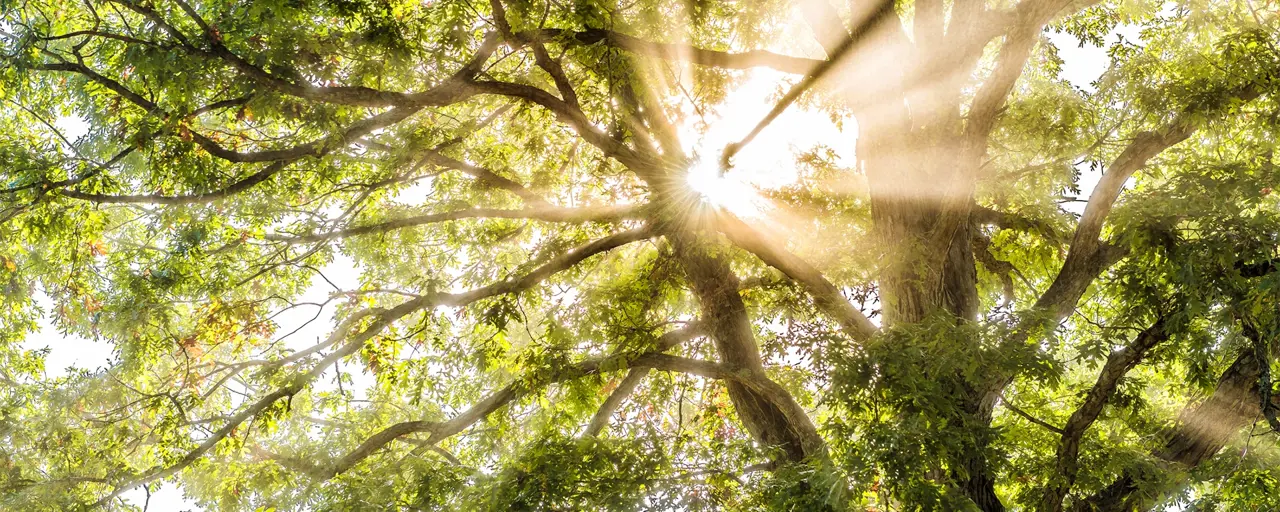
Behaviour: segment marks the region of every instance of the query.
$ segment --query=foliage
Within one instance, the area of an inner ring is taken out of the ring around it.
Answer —
[[[208,510],[1241,510],[1276,510],[1280,402],[1273,363],[1280,346],[1280,167],[1280,16],[1267,1],[838,2],[431,0],[0,1],[0,510],[138,510],[161,485]],[[1105,48],[1109,67],[1087,87],[1067,80],[1066,42]],[[96,369],[55,369],[53,354],[106,345],[111,363]]]

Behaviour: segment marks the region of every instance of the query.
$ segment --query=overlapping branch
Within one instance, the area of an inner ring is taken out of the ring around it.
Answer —
[[[575,364],[549,377],[529,378],[518,379],[481,399],[466,410],[443,422],[419,420],[396,423],[381,430],[368,438],[354,449],[328,465],[316,465],[308,470],[308,474],[317,479],[328,479],[345,472],[398,438],[415,433],[428,433],[425,443],[434,445],[463,431],[486,418],[511,402],[552,384],[578,379],[607,371],[630,368],[644,370],[649,368],[644,366],[651,356],[663,353],[699,335],[700,331],[695,326],[669,332],[661,336],[657,345],[652,352],[636,355],[620,355],[591,359]]]
[[[1187,408],[1181,416],[1179,423],[1160,448],[1151,453],[1156,458],[1189,469],[1193,469],[1213,457],[1243,428],[1257,421],[1260,414],[1258,384],[1261,368],[1260,363],[1253,350],[1243,350],[1221,376],[1213,393],[1206,399]],[[1071,508],[1075,512],[1122,512],[1149,508],[1160,495],[1143,488],[1141,472],[1133,468],[1128,468],[1111,483],[1095,493],[1075,501]],[[1280,407],[1280,400],[1273,399],[1272,407]]]
[[[366,342],[396,321],[416,312],[441,306],[464,306],[489,297],[524,292],[555,274],[573,267],[590,257],[652,236],[649,228],[637,228],[594,241],[553,259],[525,274],[462,293],[437,293],[418,297],[372,315],[372,321],[358,334],[327,355],[307,372],[293,376],[286,385],[260,398],[252,404],[229,418],[224,425],[174,464],[156,467],[114,486],[110,492],[96,503],[96,507],[102,506],[129,490],[176,474],[201,458],[246,421],[279,402],[299,392],[340,360],[358,352]],[[346,337],[355,322],[343,322],[324,345],[330,346]]]

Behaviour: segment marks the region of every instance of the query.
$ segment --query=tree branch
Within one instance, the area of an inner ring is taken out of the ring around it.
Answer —
[[[1106,250],[1099,238],[1104,222],[1121,192],[1125,182],[1150,159],[1166,149],[1188,138],[1195,131],[1195,125],[1181,116],[1158,131],[1140,133],[1112,163],[1094,188],[1078,225],[1063,265],[1054,281],[1036,303],[1036,307],[1048,313],[1055,324],[1068,315],[1099,271],[1108,264]]]
[[[629,371],[626,376],[610,394],[595,413],[583,433],[583,437],[594,437],[599,435],[608,425],[610,419],[617,410],[631,395],[649,373],[651,369],[643,368],[637,368]]]
[[[156,467],[113,488],[111,492],[96,503],[94,507],[100,507],[133,488],[172,476],[201,458],[210,450],[250,418],[255,416],[282,399],[293,396],[338,361],[359,351],[367,341],[397,320],[420,310],[442,306],[464,306],[479,300],[497,295],[522,292],[545,280],[553,274],[570,268],[591,256],[651,236],[649,228],[640,228],[597,240],[556,258],[523,276],[503,281],[462,293],[440,293],[423,296],[403,302],[395,307],[378,312],[371,323],[359,334],[325,357],[308,372],[295,376],[284,386],[261,398],[229,419],[225,425],[173,465]],[[330,337],[330,345],[346,336],[345,327],[334,331]],[[343,322],[342,326],[350,326],[354,324]]]
[[[608,157],[614,158],[635,172],[643,176],[657,176],[663,165],[658,161],[636,151],[625,145],[622,141],[609,136],[594,125],[580,109],[568,104],[544,90],[529,85],[487,80],[469,81],[469,91],[477,93],[499,95],[521,99],[541,106],[556,115],[557,119],[573,128],[585,141],[601,150]]]
[[[763,235],[731,214],[719,214],[717,227],[734,244],[754,254],[767,264],[779,270],[802,286],[814,299],[819,308],[838,322],[844,331],[852,338],[864,342],[879,330],[867,317],[842,295],[837,287],[823,276],[820,271],[799,257],[787,251],[780,243],[765,240]]]
[[[895,0],[876,0],[877,3],[866,20],[849,33],[848,37],[829,55],[828,60],[824,61],[810,73],[806,75],[785,94],[764,118],[762,118],[748,134],[740,140],[726,146],[720,160],[721,170],[728,170],[731,166],[732,158],[747,145],[766,127],[770,124],[790,106],[845,58],[852,49],[862,43],[873,30],[884,23],[898,19],[894,10]]]
[[[1015,405],[1002,395],[1000,397],[1001,402],[1005,407],[1019,416],[1034,424],[1042,427],[1050,431],[1061,435],[1064,433],[1063,429],[1055,426],[1028,413]]]
[[[282,241],[293,244],[327,241],[355,236],[384,233],[405,228],[464,219],[521,219],[568,223],[607,222],[639,218],[641,207],[634,205],[617,205],[612,206],[577,208],[562,208],[552,207],[515,210],[484,208],[474,208],[409,217],[373,224],[314,234],[296,236],[276,234],[268,234],[263,238],[274,241]]]
[[[1212,395],[1199,404],[1187,407],[1181,416],[1179,423],[1162,446],[1151,454],[1156,458],[1189,469],[1194,469],[1217,454],[1233,436],[1246,426],[1253,424],[1259,416],[1259,397],[1257,385],[1261,371],[1259,362],[1253,350],[1243,350],[1229,368],[1222,374]],[[1127,468],[1113,482],[1094,494],[1074,502],[1072,510],[1076,512],[1124,512],[1149,508],[1160,496],[1162,492],[1143,492],[1141,472],[1134,468]]]
[[[1106,403],[1114,393],[1121,379],[1146,356],[1148,352],[1158,344],[1168,339],[1163,320],[1159,320],[1143,331],[1127,346],[1110,354],[1095,383],[1089,391],[1084,401],[1070,417],[1064,427],[1057,451],[1056,467],[1057,473],[1051,477],[1039,508],[1040,512],[1058,512],[1062,510],[1063,500],[1072,487],[1079,472],[1078,457],[1082,435],[1101,413]]]
[[[1059,243],[1064,243],[1068,242],[1067,238],[1048,222],[1042,219],[1038,219],[1011,212],[1006,212],[975,204],[970,207],[970,219],[977,223],[992,225],[1002,229],[1007,229],[1021,231],[1029,231],[1039,235],[1049,241]]]
[[[640,361],[647,361],[646,354],[638,356],[619,355],[586,360],[549,377],[529,377],[518,379],[484,398],[465,411],[444,422],[422,421],[411,421],[398,423],[385,428],[364,441],[355,449],[328,466],[313,468],[307,472],[317,479],[329,479],[350,469],[394,440],[405,435],[422,432],[429,433],[426,444],[434,445],[461,432],[517,399],[551,384],[577,379],[612,369],[616,366],[639,368],[635,364]],[[696,336],[698,332],[696,328],[686,328],[664,334],[661,338],[657,350],[662,351],[668,350]]]
[[[534,54],[536,64],[551,76],[564,102],[572,107],[580,109],[578,98],[560,63],[551,58],[542,42],[538,40],[527,41]],[[506,16],[505,9],[500,0],[490,0],[490,4],[494,17],[494,21],[503,37],[513,45],[518,44]]]
[[[521,198],[529,206],[540,208],[548,208],[553,206],[539,195],[533,192],[523,185],[510,179],[504,177],[491,170],[477,166],[448,157],[434,150],[424,150],[423,157],[428,163],[460,171],[477,179],[486,185],[496,188],[506,190]]]

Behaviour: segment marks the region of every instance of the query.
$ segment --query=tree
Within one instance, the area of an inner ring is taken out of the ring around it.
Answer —
[[[1280,127],[1280,16],[1269,2],[1018,1],[736,2],[287,1],[89,0],[77,5],[32,0],[2,3],[3,114],[0,234],[3,506],[19,509],[127,508],[121,494],[171,481],[206,507],[231,510],[550,509],[1148,510],[1177,503],[1201,509],[1277,509],[1277,406],[1271,375],[1279,330],[1274,142]],[[856,127],[856,163],[843,163],[825,147],[800,148],[794,181],[758,191],[770,206],[763,213],[735,209],[690,186],[689,175],[711,169],[714,186],[726,186],[779,114],[800,107]],[[766,67],[783,75],[775,108],[737,143],[693,150],[698,115]],[[20,347],[44,315],[62,332],[113,343],[119,360],[104,370],[44,378],[42,353]],[[1120,25],[1140,27],[1142,40],[1110,43],[1111,68],[1087,91],[1063,81],[1052,30],[1099,46]],[[309,347],[282,330],[277,315],[302,308],[333,311],[330,333]],[[316,305],[298,298],[344,263],[359,280]],[[1101,176],[1078,215],[1064,207],[1098,171]],[[350,389],[357,375],[374,376],[368,393]],[[88,126],[81,137],[65,134],[68,118]]]

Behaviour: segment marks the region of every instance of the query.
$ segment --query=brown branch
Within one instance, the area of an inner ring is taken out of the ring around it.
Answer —
[[[765,240],[764,236],[731,214],[725,213],[719,216],[718,228],[736,245],[755,255],[767,264],[779,270],[802,286],[814,299],[819,308],[838,322],[846,333],[855,340],[864,341],[874,335],[878,330],[865,315],[843,296],[838,288],[809,263],[789,252],[780,243]]]
[[[586,244],[555,258],[525,275],[496,283],[464,293],[439,295],[435,300],[437,305],[462,306],[481,299],[499,295],[522,292],[536,285],[556,273],[569,269],[590,257],[624,245],[651,238],[655,233],[648,227],[641,227],[609,236]]]
[[[325,357],[308,372],[295,376],[284,386],[263,397],[229,419],[225,425],[174,464],[156,467],[117,486],[93,506],[100,507],[133,488],[174,475],[199,459],[246,421],[282,399],[293,396],[338,361],[359,351],[368,340],[399,319],[420,310],[442,306],[464,306],[485,298],[527,290],[554,274],[572,267],[593,255],[651,236],[648,228],[640,228],[597,240],[556,258],[521,277],[506,280],[466,292],[454,294],[442,293],[427,295],[406,301],[393,308],[380,311],[362,332]],[[337,329],[330,337],[330,345],[346,335],[345,329]],[[352,325],[344,321],[343,326]]]
[[[1181,416],[1179,423],[1162,447],[1151,453],[1156,458],[1187,469],[1194,469],[1217,454],[1241,429],[1256,422],[1260,412],[1257,386],[1261,370],[1260,363],[1253,350],[1243,350],[1227,370],[1222,374],[1212,395],[1199,404],[1188,406]],[[1133,510],[1144,510],[1152,506],[1162,493],[1162,489],[1144,489],[1142,473],[1136,468],[1127,468],[1113,482],[1092,495],[1075,501],[1071,509],[1076,512],[1125,512]]]
[[[538,105],[550,111],[562,122],[573,128],[582,139],[601,150],[607,156],[615,159],[642,176],[657,176],[663,168],[662,163],[627,146],[620,140],[609,136],[594,125],[581,110],[541,89],[528,85],[487,80],[469,82],[469,92],[498,95],[521,99]]]
[[[63,195],[79,199],[107,203],[189,204],[214,201],[235,194],[259,184],[285,168],[288,164],[308,156],[320,157],[344,146],[348,143],[376,130],[400,122],[424,107],[418,106],[403,108],[396,108],[354,123],[343,133],[324,139],[298,145],[284,149],[245,153],[226,149],[204,135],[191,131],[190,135],[200,146],[212,155],[227,161],[237,163],[274,162],[264,169],[222,189],[208,193],[180,196],[146,195],[126,195],[122,196],[86,193],[69,190],[59,191]],[[170,118],[159,106],[116,81],[110,79],[81,64],[64,62],[38,65],[37,69],[77,73],[103,86],[147,111],[159,113]]]
[[[484,208],[467,209],[409,217],[373,224],[314,234],[294,236],[277,234],[269,234],[264,237],[268,240],[282,241],[294,244],[325,241],[370,234],[378,234],[406,228],[463,219],[521,219],[571,223],[606,222],[638,218],[641,208],[634,205],[618,205],[613,206],[578,208],[559,208],[553,207],[516,210]]]
[[[488,186],[509,191],[519,197],[529,206],[540,208],[548,208],[553,206],[539,195],[533,192],[523,185],[513,180],[504,177],[491,170],[454,159],[446,156],[434,150],[427,150],[422,153],[425,161],[432,164],[460,171],[477,179]]]
[[[400,122],[429,105],[439,105],[460,101],[476,93],[456,82],[474,75],[472,71],[465,69],[455,75],[456,79],[424,93],[435,100],[410,102],[410,106],[398,107],[354,123],[343,133],[324,139],[298,145],[290,148],[247,153],[228,150],[202,134],[191,132],[191,137],[204,149],[214,156],[234,163],[275,162],[262,170],[222,189],[205,193],[176,196],[152,195],[118,195],[96,194],[65,190],[60,193],[69,197],[103,203],[189,204],[215,201],[239,193],[267,180],[275,174],[285,169],[288,164],[308,156],[320,157],[343,147],[377,130]],[[117,82],[105,77],[82,64],[64,62],[39,65],[39,69],[78,73],[112,91],[149,112],[163,112],[159,106]]]
[[[1280,433],[1280,420],[1277,416],[1277,408],[1273,404],[1273,387],[1271,369],[1271,344],[1269,339],[1260,332],[1250,321],[1244,320],[1241,324],[1242,331],[1246,338],[1250,340],[1255,356],[1259,363],[1259,376],[1257,385],[1259,397],[1259,407],[1262,415],[1273,432]]]
[[[997,258],[990,252],[991,240],[985,235],[975,231],[971,236],[972,251],[977,261],[988,271],[1000,277],[1003,287],[1004,305],[1012,304],[1016,297],[1016,290],[1012,278],[1013,274],[1022,275],[1012,263]]]
[[[970,219],[976,223],[991,225],[1004,229],[1034,232],[1050,242],[1064,243],[1068,241],[1064,234],[1060,233],[1051,223],[1043,219],[1038,219],[1012,212],[1006,212],[975,204],[970,207]]]
[[[213,201],[240,192],[266,180],[284,168],[286,163],[308,156],[322,156],[374,131],[400,122],[425,107],[447,105],[461,101],[478,92],[464,84],[479,72],[480,67],[496,49],[498,39],[490,33],[470,62],[448,79],[430,90],[401,97],[394,101],[386,101],[386,94],[375,95],[380,99],[366,103],[354,102],[363,106],[399,105],[399,107],[353,124],[342,134],[284,149],[245,153],[227,149],[200,133],[190,132],[192,139],[212,155],[234,163],[276,162],[267,168],[221,190],[208,193],[183,196],[137,195],[117,196],[64,191],[70,197],[100,202],[134,203],[185,204]],[[61,61],[36,65],[35,69],[77,73],[106,88],[148,112],[160,113],[170,118],[157,104],[116,81],[106,77],[81,63]],[[368,99],[365,88],[322,88],[294,86],[257,70],[265,76],[254,75],[273,86],[306,98],[337,102],[350,93]],[[197,51],[176,29],[166,23],[149,7],[125,1],[117,1],[159,24],[187,48]],[[217,41],[211,39],[211,43],[220,56],[234,61],[238,59]],[[187,5],[181,4],[195,20],[200,19]],[[61,59],[58,55],[45,51],[51,57]],[[247,68],[258,69],[241,61]],[[362,90],[357,94],[351,91],[357,89]]]
[[[1111,164],[1092,192],[1077,228],[1062,268],[1054,281],[1037,302],[1037,308],[1049,313],[1049,318],[1057,322],[1068,314],[1092,281],[1100,260],[1108,260],[1108,248],[1099,239],[1103,225],[1120,194],[1125,182],[1152,158],[1189,137],[1204,123],[1220,114],[1233,101],[1251,101],[1262,94],[1262,86],[1251,83],[1226,92],[1214,99],[1185,109],[1171,121],[1158,130],[1139,133]]]
[[[626,376],[610,394],[595,413],[583,433],[583,437],[594,437],[599,435],[608,425],[610,419],[617,410],[632,394],[649,373],[651,369],[643,368],[637,368],[629,371]]]
[[[257,82],[280,92],[301,98],[322,101],[329,103],[363,107],[416,106],[421,107],[446,104],[455,102],[449,97],[460,81],[473,77],[479,72],[482,65],[497,48],[498,40],[495,34],[486,34],[473,58],[458,72],[435,87],[419,93],[408,93],[377,90],[362,86],[352,87],[343,86],[321,87],[294,83],[274,75],[248,62],[227,48],[211,28],[187,2],[178,0],[178,4],[182,9],[203,32],[203,42],[208,45],[208,49],[199,47],[156,12],[150,5],[126,0],[111,0],[147,18],[175,39],[185,49],[192,54],[219,59]]]
[[[581,108],[577,95],[573,88],[560,63],[556,60],[551,58],[541,41],[535,40],[527,43],[532,48],[535,58],[535,63],[550,75],[561,95],[563,101],[574,108]],[[506,16],[505,10],[500,0],[490,0],[490,5],[493,12],[495,23],[504,37],[514,45],[516,40]]]
[[[1028,413],[1015,405],[1001,394],[1000,401],[1005,407],[1019,416],[1034,424],[1060,435],[1064,433],[1063,429],[1055,426]]]
[[[1149,351],[1160,343],[1168,339],[1163,320],[1159,320],[1142,332],[1127,346],[1110,354],[1095,383],[1089,391],[1084,401],[1072,414],[1063,428],[1057,451],[1056,474],[1051,477],[1038,510],[1042,512],[1061,512],[1063,500],[1072,487],[1079,472],[1079,454],[1081,438],[1101,413],[1105,405],[1114,393],[1123,377],[1144,358]]]
[[[638,362],[647,360],[645,355],[635,356],[619,355],[587,360],[572,366],[550,377],[525,377],[505,386],[476,403],[465,411],[443,422],[423,421],[410,421],[398,423],[385,428],[364,441],[355,449],[341,457],[331,465],[311,469],[307,472],[315,478],[329,479],[350,469],[397,438],[414,433],[425,432],[429,434],[426,445],[434,445],[465,430],[513,401],[548,385],[600,373],[605,368],[635,366]],[[659,352],[668,350],[698,335],[697,327],[692,327],[669,332],[661,337],[657,348]]]
[[[945,185],[939,218],[936,222],[934,239],[940,245],[933,250],[941,250],[951,244],[970,216],[973,195],[981,162],[987,151],[989,136],[1039,37],[1042,27],[1059,11],[1069,4],[1072,0],[1025,0],[1016,9],[1016,20],[1010,27],[996,60],[996,66],[991,75],[979,88],[967,114],[959,152],[958,178]]]
[[[1105,220],[1119,196],[1126,181],[1149,160],[1166,149],[1188,138],[1195,130],[1195,124],[1181,116],[1158,131],[1140,133],[1111,164],[1092,192],[1078,225],[1063,265],[1053,282],[1036,303],[1037,309],[1047,312],[1054,325],[1067,316],[1097,274],[1107,263],[1106,247],[1099,238]]]
[[[740,282],[725,260],[714,252],[715,248],[695,232],[672,229],[664,234],[672,244],[690,287],[697,299],[711,339],[723,364],[734,371],[759,377],[753,384],[735,381],[726,384],[728,393],[743,424],[755,440],[765,446],[781,448],[785,458],[795,462],[808,458],[822,459],[826,457],[826,446],[811,420],[792,396],[767,378],[756,342],[750,317],[739,292]]]
[[[788,56],[761,50],[755,50],[739,53],[703,49],[691,45],[653,42],[606,29],[590,29],[579,31],[548,28],[534,31],[516,32],[515,37],[520,41],[555,42],[588,45],[599,43],[640,55],[675,61],[684,61],[699,65],[729,69],[749,69],[757,67],[766,67],[793,74],[809,74],[825,61],[820,60]]]

